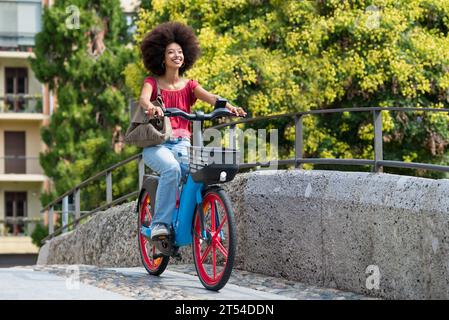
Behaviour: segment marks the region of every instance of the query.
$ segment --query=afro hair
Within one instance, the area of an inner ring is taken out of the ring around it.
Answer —
[[[184,54],[184,66],[179,69],[179,73],[182,75],[185,71],[191,68],[201,53],[198,40],[192,28],[191,27],[178,22],[166,22],[157,26],[144,37],[140,46],[144,65],[147,70],[159,76],[165,74],[165,67],[161,64],[164,60],[166,47],[170,44],[175,42],[181,46]]]

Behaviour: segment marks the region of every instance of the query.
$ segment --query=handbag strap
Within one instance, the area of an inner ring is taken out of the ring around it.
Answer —
[[[158,97],[162,97],[161,94],[160,87],[159,89],[158,79],[156,78],[154,78],[156,82],[157,96]]]
[[[155,79],[157,91],[157,95],[156,99],[160,99],[162,105],[161,108],[162,108],[164,112],[165,110],[165,104],[162,98],[161,92],[160,89],[158,82],[158,80],[155,76],[154,80]]]

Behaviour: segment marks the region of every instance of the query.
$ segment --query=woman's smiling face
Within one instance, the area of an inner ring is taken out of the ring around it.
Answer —
[[[167,69],[168,67],[175,68],[179,68],[183,65],[184,61],[184,57],[183,53],[182,48],[179,44],[175,43],[171,43],[166,47],[165,54],[165,64]]]

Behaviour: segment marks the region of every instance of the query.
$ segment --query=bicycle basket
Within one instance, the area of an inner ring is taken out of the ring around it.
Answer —
[[[233,179],[238,171],[239,165],[239,160],[240,152],[235,149],[230,149],[219,147],[205,147],[189,146],[189,166],[192,177],[195,182],[202,182],[206,184],[224,183]]]

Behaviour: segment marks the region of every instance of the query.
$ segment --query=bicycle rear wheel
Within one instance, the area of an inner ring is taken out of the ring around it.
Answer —
[[[146,237],[141,233],[141,228],[143,225],[147,227],[151,224],[153,213],[151,209],[152,204],[149,192],[145,189],[141,189],[143,193],[140,198],[141,200],[138,207],[138,239],[139,251],[141,256],[142,262],[145,268],[149,274],[157,276],[164,272],[168,264],[169,260],[169,256],[162,256],[162,255],[155,257],[158,253],[155,245]]]
[[[228,280],[231,274],[233,266],[236,248],[236,235],[234,219],[234,215],[230,200],[222,188],[212,188],[205,191],[203,199],[203,205],[204,225],[206,233],[206,239],[201,236],[201,215],[196,209],[193,225],[193,240],[192,247],[194,261],[198,276],[206,289],[217,291],[224,287]]]

